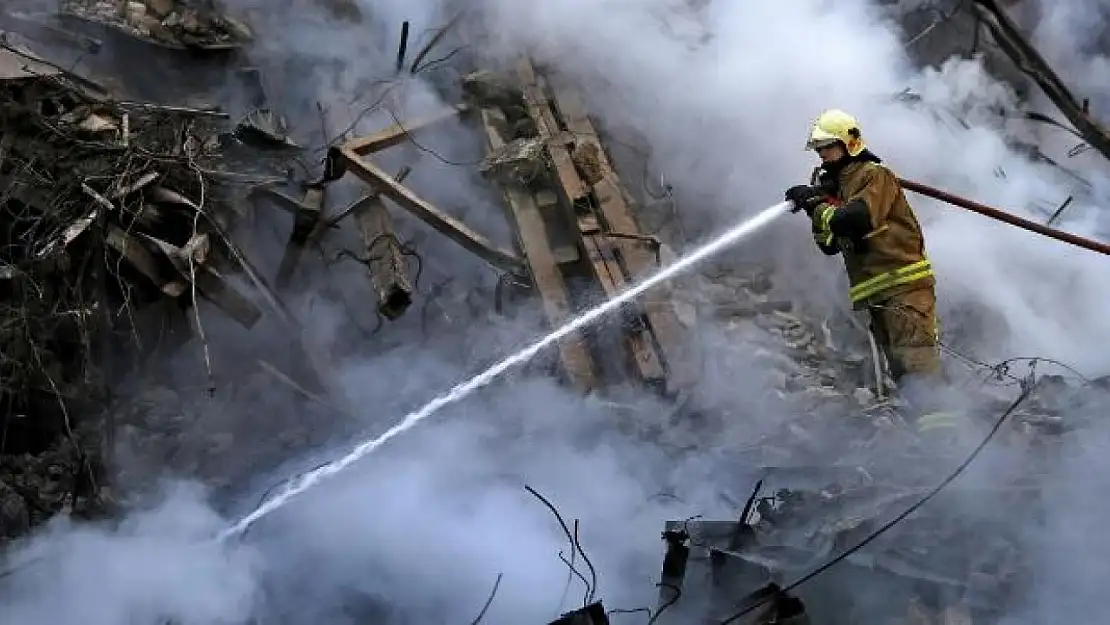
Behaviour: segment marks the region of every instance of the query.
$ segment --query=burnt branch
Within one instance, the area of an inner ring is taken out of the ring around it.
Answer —
[[[1035,47],[1024,37],[1017,26],[997,0],[974,0],[972,5],[976,17],[985,25],[1000,48],[1024,74],[1034,81],[1075,128],[1082,139],[1110,160],[1110,133],[1090,115],[1086,100],[1078,100]]]

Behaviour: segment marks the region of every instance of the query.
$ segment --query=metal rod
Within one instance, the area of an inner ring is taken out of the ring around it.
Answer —
[[[1110,245],[1052,228],[1017,216],[1002,210],[981,204],[911,180],[899,179],[903,188],[980,214],[1051,238],[1106,255],[1110,255]]]
[[[395,73],[399,75],[404,66],[404,63],[407,52],[410,28],[410,22],[406,20],[402,24],[402,28],[400,42],[398,50],[395,68]]]

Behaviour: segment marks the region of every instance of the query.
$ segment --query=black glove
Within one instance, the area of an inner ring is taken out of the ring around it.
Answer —
[[[807,215],[811,215],[816,207],[824,201],[826,194],[823,188],[805,185],[797,185],[787,190],[785,194],[785,199],[794,203],[794,212],[804,209]]]

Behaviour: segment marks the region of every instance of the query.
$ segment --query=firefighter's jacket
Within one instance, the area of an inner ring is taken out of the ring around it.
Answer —
[[[827,203],[818,207],[813,214],[815,239],[821,250],[828,255],[842,254],[851,286],[850,296],[855,309],[862,309],[898,294],[934,285],[935,279],[925,252],[922,230],[894,173],[875,159],[856,160],[847,164],[836,175],[825,174],[822,181],[822,170],[815,171],[813,183],[820,182],[830,193]]]

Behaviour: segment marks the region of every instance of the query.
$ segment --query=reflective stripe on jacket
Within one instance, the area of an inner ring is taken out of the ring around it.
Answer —
[[[850,299],[854,303],[867,301],[877,295],[889,292],[892,288],[912,283],[927,278],[934,276],[929,259],[925,259],[873,277],[853,285],[850,290]]]
[[[871,232],[859,240],[837,240],[851,286],[851,300],[857,309],[865,308],[869,304],[879,303],[897,294],[935,285],[935,279],[925,252],[924,236],[915,214],[908,202],[895,174],[883,164],[867,161],[849,163],[838,173],[835,193],[841,207],[856,201],[865,203],[870,219]]]

